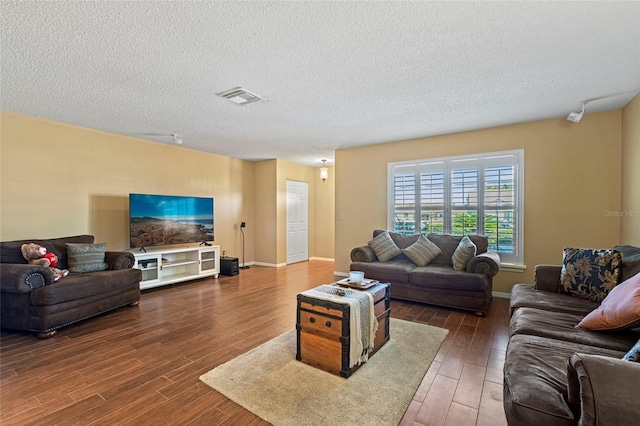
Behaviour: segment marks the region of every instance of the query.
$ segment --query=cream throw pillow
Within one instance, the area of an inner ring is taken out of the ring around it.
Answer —
[[[410,259],[410,260],[418,266],[425,266],[443,252],[436,244],[432,242],[425,236],[421,234],[415,243],[401,251]]]
[[[453,254],[452,259],[453,268],[457,271],[464,271],[467,263],[472,258],[476,255],[477,249],[474,243],[465,235],[461,240]]]
[[[392,239],[388,232],[384,232],[379,234],[372,240],[368,242],[369,247],[373,250],[377,257],[380,262],[385,262],[390,260],[403,252],[400,250]]]

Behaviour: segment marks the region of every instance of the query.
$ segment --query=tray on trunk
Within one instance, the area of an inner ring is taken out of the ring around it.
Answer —
[[[379,280],[364,279],[362,283],[354,283],[349,280],[349,278],[345,278],[336,282],[339,286],[341,286],[358,289],[366,289],[371,287],[379,283]]]

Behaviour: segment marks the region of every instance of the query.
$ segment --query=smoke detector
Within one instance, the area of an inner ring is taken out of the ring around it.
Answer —
[[[240,87],[239,87],[217,94],[217,95],[227,99],[239,105],[244,105],[264,100],[264,98],[245,89]]]

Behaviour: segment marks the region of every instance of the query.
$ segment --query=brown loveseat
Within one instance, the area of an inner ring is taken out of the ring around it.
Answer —
[[[538,265],[535,269],[535,284],[516,284],[511,291],[511,311],[510,336],[504,366],[504,408],[509,425],[553,426],[560,425],[624,425],[636,422],[640,415],[638,388],[640,381],[640,363],[627,361],[622,359],[640,338],[640,329],[613,331],[597,331],[576,327],[584,317],[598,307],[600,303],[565,294],[561,282],[561,266],[551,265]]]
[[[92,244],[95,237],[88,235],[42,240],[31,240],[0,242],[0,319],[2,328],[28,331],[37,333],[40,338],[52,337],[59,328],[125,305],[137,305],[140,298],[139,284],[141,279],[141,270],[133,269],[134,259],[133,254],[126,252],[105,252],[106,270],[94,272],[78,273],[73,272],[55,282],[50,270],[41,266],[29,265],[22,255],[21,250],[22,244],[31,242],[41,245],[58,256],[58,268],[67,270],[68,266],[66,243]]]
[[[477,315],[484,316],[489,308],[492,296],[492,277],[499,273],[500,259],[498,254],[488,250],[488,241],[486,237],[475,235],[468,236],[477,248],[476,255],[468,261],[464,271],[455,271],[452,264],[452,255],[463,237],[443,234],[429,234],[427,238],[438,246],[442,252],[425,266],[418,266],[403,253],[385,262],[379,261],[375,253],[369,245],[358,247],[352,250],[350,270],[364,271],[366,278],[391,283],[391,298],[393,298],[474,311]],[[418,240],[419,235],[404,235],[389,231],[389,234],[399,249],[406,249]],[[375,230],[373,234],[374,239],[386,230]]]

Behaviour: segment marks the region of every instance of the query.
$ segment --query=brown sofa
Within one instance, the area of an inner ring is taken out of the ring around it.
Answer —
[[[558,425],[628,425],[640,418],[640,406],[638,398],[638,386],[640,382],[640,363],[621,360],[640,338],[640,329],[618,331],[593,331],[576,326],[585,316],[598,307],[599,303],[563,294],[560,280],[562,267],[554,265],[538,265],[535,269],[534,285],[517,283],[512,289],[510,307],[511,311],[510,336],[504,366],[504,408],[509,425],[553,426]]]
[[[499,273],[500,259],[498,254],[488,250],[488,241],[486,237],[475,235],[468,236],[477,247],[476,256],[469,260],[464,271],[454,271],[451,258],[462,237],[444,234],[430,234],[426,237],[441,249],[442,253],[425,266],[417,266],[403,253],[386,262],[380,262],[373,251],[368,245],[354,248],[351,253],[350,271],[363,271],[366,278],[391,283],[391,298],[393,298],[474,311],[477,315],[484,316],[489,308],[492,296],[492,277]],[[405,249],[417,241],[419,235],[405,235],[389,232],[390,236],[400,249]],[[386,231],[376,229],[373,233],[373,238]]]
[[[80,273],[71,273],[55,282],[50,270],[41,266],[29,265],[22,255],[20,248],[22,244],[31,242],[41,245],[58,256],[58,269],[68,269],[66,243],[79,243],[92,244],[95,238],[89,234],[70,237],[42,240],[9,241],[0,243],[0,319],[2,328],[28,331],[37,333],[40,338],[50,337],[56,334],[57,329],[65,326],[125,305],[137,305],[140,298],[140,290],[141,270],[133,269],[134,259],[133,254],[126,252],[105,252],[105,258],[108,268],[103,271]]]

